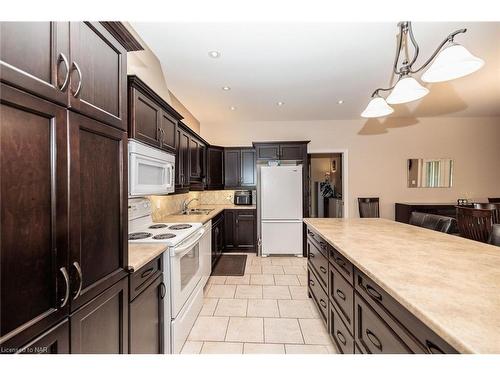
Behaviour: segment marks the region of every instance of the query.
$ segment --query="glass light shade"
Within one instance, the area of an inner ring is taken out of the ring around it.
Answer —
[[[404,77],[398,81],[391,93],[387,98],[387,103],[392,104],[398,104],[405,103],[417,100],[423,97],[429,93],[429,90],[418,83],[418,81],[411,77]]]
[[[470,74],[480,69],[484,64],[483,60],[473,55],[464,47],[458,44],[453,44],[440,52],[437,56],[434,61],[428,69],[421,77],[424,82],[443,82],[462,77]]]
[[[379,97],[374,97],[369,103],[365,110],[361,114],[362,117],[367,118],[373,118],[386,116],[394,112],[393,108],[391,108],[383,98]]]

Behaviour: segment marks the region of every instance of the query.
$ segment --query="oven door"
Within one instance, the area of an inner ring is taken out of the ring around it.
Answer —
[[[165,194],[174,192],[174,165],[172,162],[158,159],[146,155],[134,153],[129,153],[129,196],[141,196],[153,194]]]
[[[200,250],[200,239],[206,231],[202,228],[183,243],[170,249],[170,266],[172,305],[172,319],[176,317],[192,293],[199,284],[202,277],[202,253]]]

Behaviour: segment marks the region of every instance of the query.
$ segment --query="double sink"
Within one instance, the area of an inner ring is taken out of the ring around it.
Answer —
[[[193,208],[191,209],[179,212],[178,214],[181,215],[207,215],[215,209],[211,209],[205,208],[207,209],[199,208]]]

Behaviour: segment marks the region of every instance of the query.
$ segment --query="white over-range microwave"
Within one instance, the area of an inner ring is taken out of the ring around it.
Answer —
[[[128,143],[129,186],[129,196],[143,196],[157,194],[164,194],[173,193],[175,188],[175,175],[174,171],[175,163],[175,156],[152,147],[130,139]]]

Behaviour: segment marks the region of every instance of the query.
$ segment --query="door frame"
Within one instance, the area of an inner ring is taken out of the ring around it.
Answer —
[[[310,155],[319,154],[342,154],[342,182],[343,218],[349,218],[349,201],[348,178],[348,149],[341,149],[333,148],[331,149],[320,149],[308,150],[308,161],[310,161]],[[308,169],[310,166],[309,162]],[[309,178],[310,181],[310,175]]]

